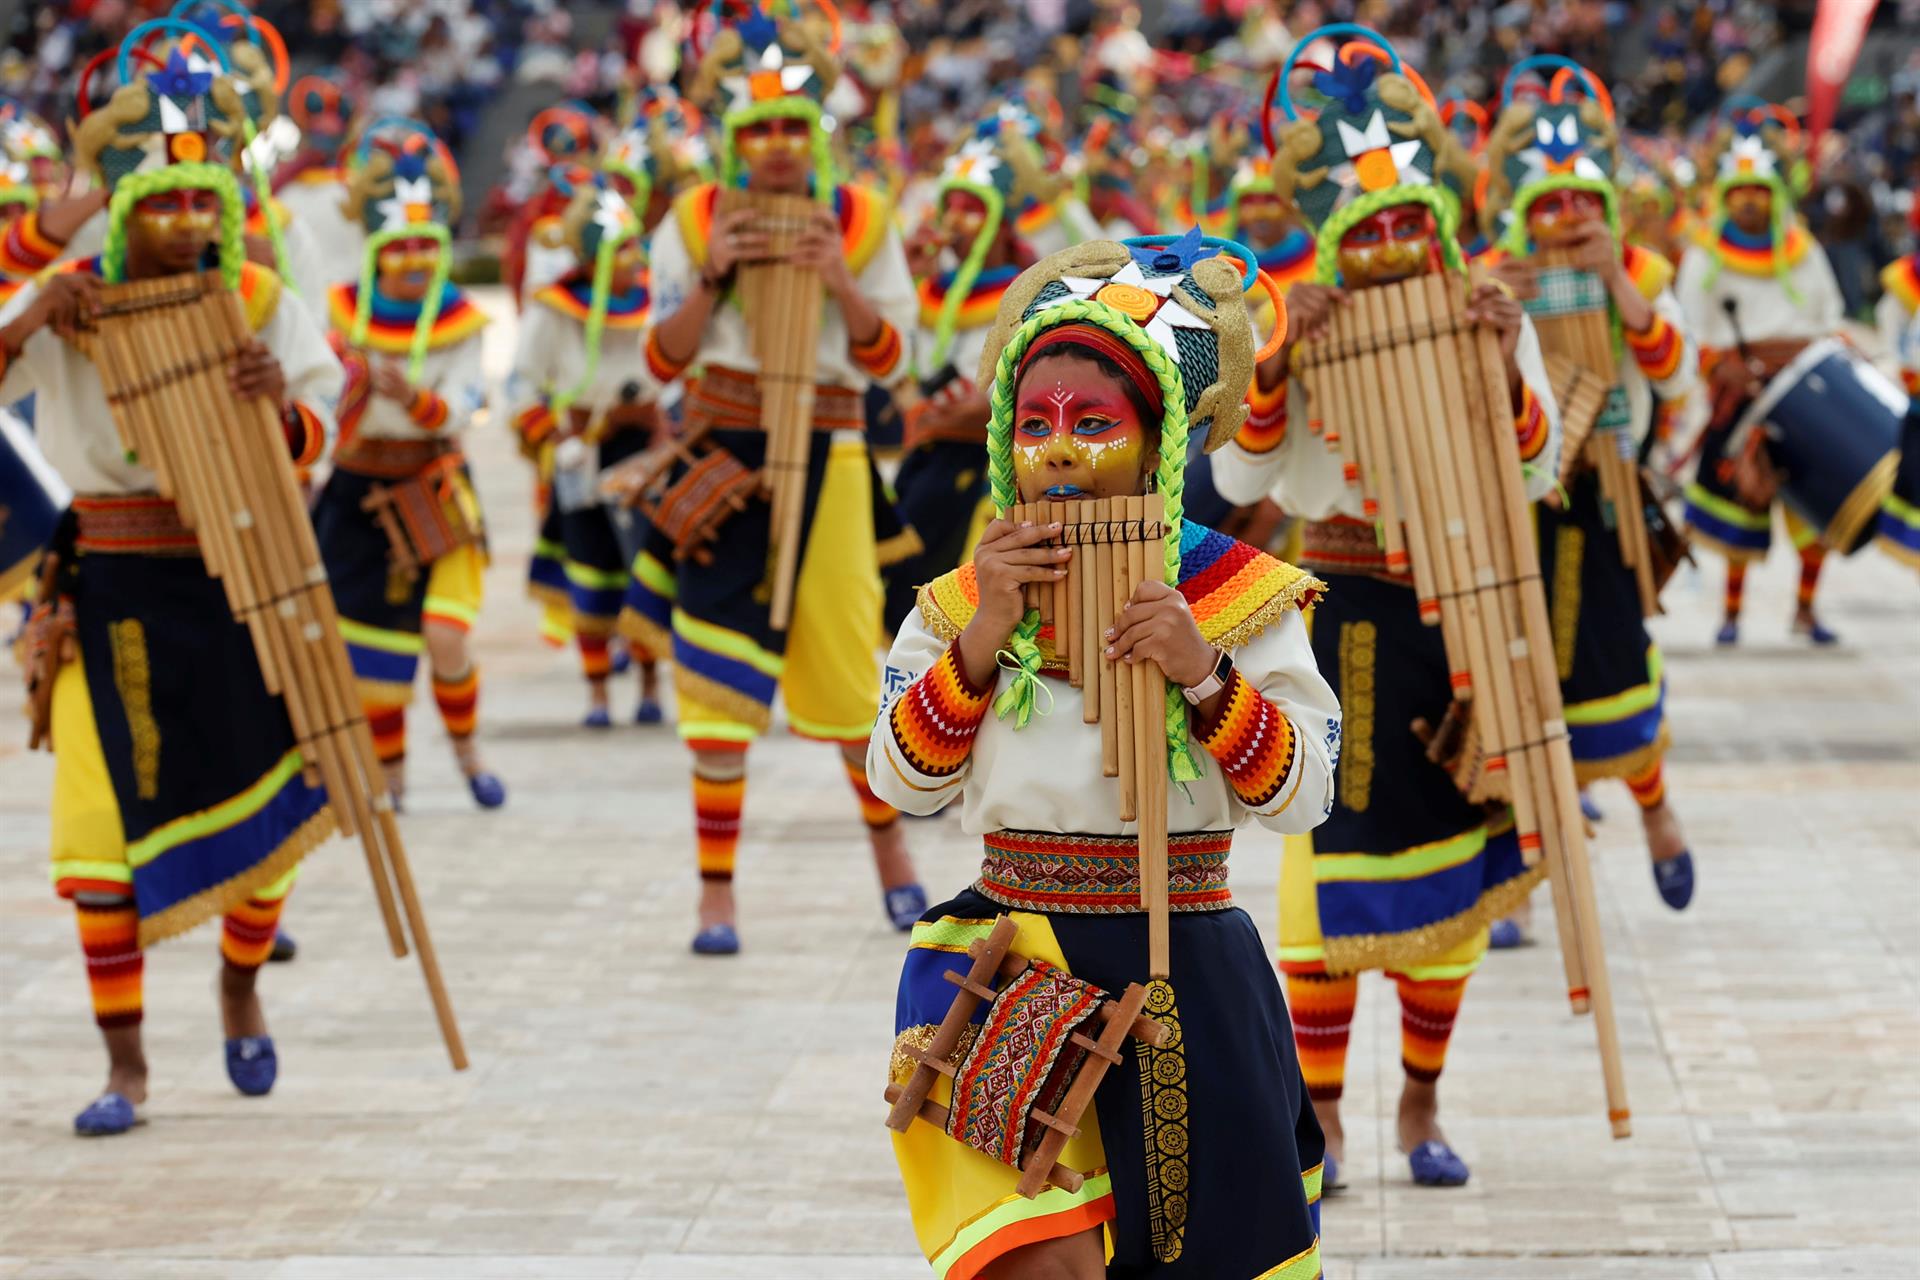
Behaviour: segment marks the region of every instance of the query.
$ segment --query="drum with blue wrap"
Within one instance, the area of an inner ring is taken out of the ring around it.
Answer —
[[[70,491],[41,454],[31,434],[12,411],[0,407],[0,601],[17,598],[34,569],[39,554],[49,542],[60,514],[69,503]]]
[[[1891,490],[1898,463],[1901,422],[1909,405],[1906,395],[1851,347],[1835,338],[1810,344],[1775,376],[1742,417],[1729,444],[1728,455],[1738,457],[1751,430],[1762,430],[1772,463],[1782,473],[1780,498],[1819,533],[1828,546],[1844,554],[1858,550],[1872,535],[1874,521]]]

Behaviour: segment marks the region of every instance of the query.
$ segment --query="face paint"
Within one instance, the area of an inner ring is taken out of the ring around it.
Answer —
[[[1355,224],[1342,238],[1336,256],[1342,282],[1349,288],[1389,283],[1429,273],[1439,267],[1438,236],[1431,211],[1424,204],[1412,203],[1388,207]]]
[[[986,224],[987,210],[985,203],[976,195],[963,191],[950,191],[942,205],[940,227],[947,247],[962,258],[970,251],[976,239]]]
[[[1604,220],[1606,208],[1600,196],[1592,192],[1562,189],[1544,193],[1532,201],[1527,210],[1528,234],[1536,246],[1553,246],[1569,243],[1578,231],[1587,224]]]
[[[1097,498],[1137,495],[1144,491],[1145,469],[1154,463],[1147,455],[1148,428],[1120,380],[1085,359],[1043,355],[1025,369],[1017,389],[1012,440],[1013,465],[1022,500]]]
[[[217,237],[221,213],[220,197],[210,190],[198,189],[163,192],[136,202],[128,221],[129,243],[137,255],[170,273],[193,269]]]
[[[1238,202],[1238,230],[1251,248],[1264,248],[1277,243],[1286,235],[1292,224],[1286,205],[1278,196],[1264,192],[1249,192],[1242,195]]]
[[[430,238],[420,237],[389,242],[381,248],[377,256],[381,292],[396,300],[411,301],[424,296],[439,262],[439,245]]]
[[[734,145],[747,170],[749,186],[757,190],[792,193],[802,188],[811,169],[812,131],[808,121],[795,117],[776,117],[740,127],[734,134]]]
[[[1764,185],[1746,184],[1730,188],[1725,194],[1724,203],[1729,218],[1738,229],[1750,235],[1761,235],[1770,231],[1772,215],[1772,190]]]

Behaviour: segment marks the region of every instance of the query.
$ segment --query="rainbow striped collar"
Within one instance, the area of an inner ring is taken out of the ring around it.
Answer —
[[[557,312],[585,323],[590,317],[592,306],[592,283],[590,278],[577,275],[540,289],[534,296],[536,300]],[[622,293],[609,294],[604,326],[617,330],[634,330],[646,327],[650,314],[650,291],[645,276],[633,287]]]
[[[956,315],[955,326],[956,330],[971,330],[991,324],[997,314],[1001,298],[1023,269],[1018,264],[1009,264],[1003,267],[983,269],[968,291]],[[921,281],[919,292],[921,324],[929,329],[937,328],[943,308],[950,294],[957,272],[947,271]]]
[[[1782,265],[1788,268],[1796,266],[1806,255],[1811,245],[1811,238],[1798,223],[1788,228],[1783,245],[1776,251],[1771,233],[1750,237],[1729,222],[1722,226],[1715,245],[1721,259],[1726,265],[1740,274],[1758,277],[1774,277]]]
[[[389,354],[410,353],[414,335],[425,301],[403,302],[382,295],[376,285],[369,305],[370,318],[365,346]],[[489,322],[487,318],[460,289],[450,283],[443,287],[439,310],[426,342],[429,351],[449,347],[469,339]],[[351,334],[359,300],[359,284],[350,282],[334,286],[329,294],[329,315],[332,326],[342,334]]]

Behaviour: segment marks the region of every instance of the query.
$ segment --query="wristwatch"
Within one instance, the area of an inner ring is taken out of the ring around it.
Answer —
[[[1225,649],[1216,649],[1217,659],[1213,669],[1207,677],[1197,684],[1182,688],[1183,695],[1189,703],[1196,706],[1225,687],[1232,675],[1234,667],[1231,655]]]

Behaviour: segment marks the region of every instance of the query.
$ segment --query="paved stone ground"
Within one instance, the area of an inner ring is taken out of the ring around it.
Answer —
[[[68,1123],[102,1080],[69,909],[44,884],[48,758],[28,755],[12,696],[0,710],[0,1277],[193,1277],[197,1280],[552,1277],[582,1280],[701,1280],[765,1276],[865,1280],[922,1275],[879,1116],[901,939],[884,925],[851,799],[830,751],[779,738],[756,750],[741,871],[747,953],[729,962],[688,956],[694,884],[684,755],[664,730],[575,728],[584,698],[570,657],[540,647],[520,587],[528,545],[527,476],[494,426],[474,442],[499,554],[480,636],[486,749],[514,792],[503,812],[478,814],[459,787],[427,698],[416,703],[413,789],[404,826],[474,1061],[463,1076],[448,1072],[415,970],[386,956],[359,853],[336,841],[311,858],[288,914],[304,953],[264,979],[284,1072],[270,1100],[239,1098],[221,1072],[211,931],[157,949],[147,966],[150,1124],[120,1141],[77,1141]],[[1545,900],[1540,946],[1493,957],[1472,984],[1445,1081],[1446,1119],[1475,1179],[1460,1191],[1416,1190],[1392,1147],[1398,1017],[1384,983],[1365,983],[1349,1074],[1350,1190],[1325,1206],[1329,1277],[1750,1279],[1920,1276],[1920,945],[1915,832],[1920,820],[1920,597],[1912,577],[1871,551],[1831,569],[1823,600],[1846,645],[1814,654],[1786,637],[1795,564],[1781,556],[1750,580],[1747,641],[1732,654],[1711,651],[1719,567],[1678,580],[1659,630],[1671,663],[1672,792],[1687,821],[1703,882],[1692,910],[1675,916],[1656,900],[1625,789],[1600,790],[1599,884],[1636,1118],[1631,1142],[1607,1138],[1590,1027],[1565,1016]],[[967,881],[974,850],[951,822],[912,828],[927,883],[938,896]],[[1278,843],[1254,838],[1235,851],[1236,892],[1265,928],[1272,926]]]

